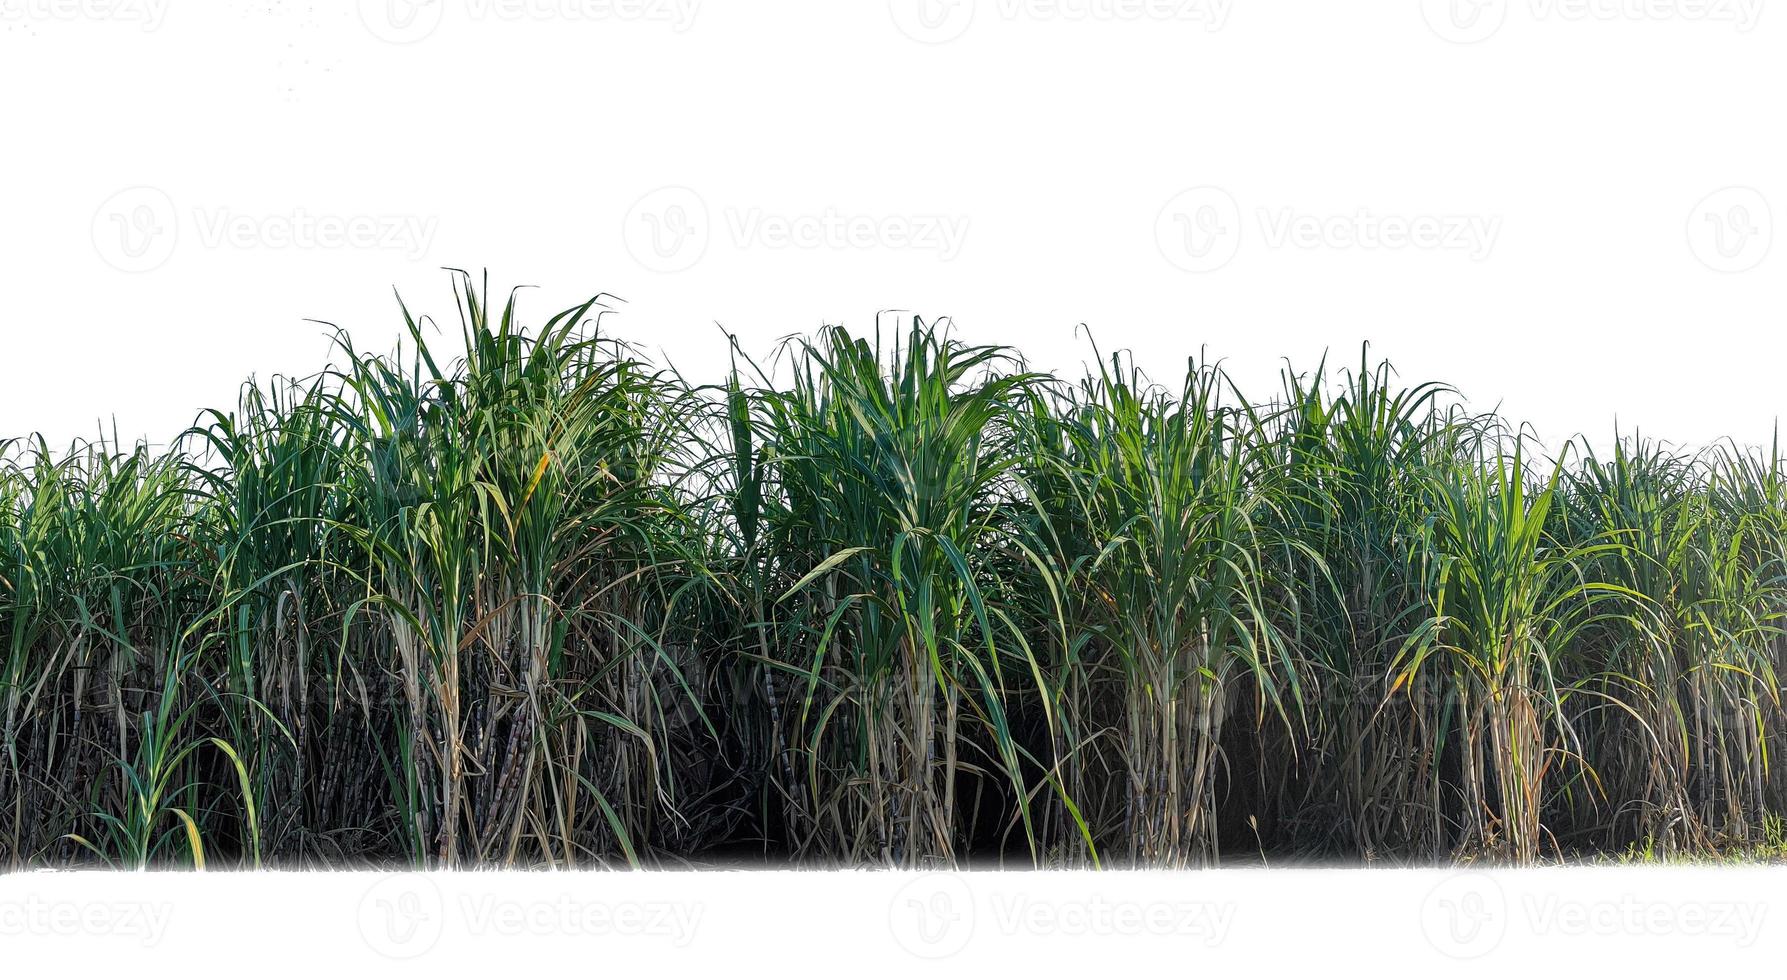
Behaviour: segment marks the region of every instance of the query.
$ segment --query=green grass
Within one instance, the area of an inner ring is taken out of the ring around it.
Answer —
[[[1511,421],[1469,413],[1443,384],[1403,384],[1384,362],[1286,371],[1280,389],[1254,398],[1202,358],[1159,381],[1094,349],[1084,378],[1037,374],[1012,349],[966,345],[920,320],[865,338],[834,327],[761,353],[737,349],[725,384],[696,386],[598,328],[598,300],[524,328],[515,302],[460,274],[448,330],[402,309],[403,348],[367,354],[341,331],[329,368],[244,387],[236,407],[208,412],[166,452],[99,440],[56,451],[35,437],[6,444],[0,476],[0,865],[35,866],[662,866],[762,860],[803,865],[1196,866],[1237,858],[1381,862],[1780,859],[1787,787],[1778,769],[1787,574],[1787,473],[1781,453],[1721,446],[1690,454],[1628,437],[1600,456],[1579,440],[1550,458]]]

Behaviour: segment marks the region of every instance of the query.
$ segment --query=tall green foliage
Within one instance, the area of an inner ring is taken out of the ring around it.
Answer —
[[[1787,809],[1781,773],[1787,478],[1780,452],[1719,447],[1691,456],[1632,438],[1599,455],[1582,442],[1552,461],[1499,417],[1467,415],[1449,388],[1399,382],[1386,363],[1286,374],[1273,399],[1250,401],[1213,362],[1190,361],[1182,378],[1151,380],[1120,355],[1069,381],[1030,371],[1012,349],[967,344],[917,319],[866,338],[835,328],[785,343],[760,366],[740,351],[725,385],[695,386],[600,330],[601,297],[526,328],[514,293],[494,306],[487,284],[456,276],[457,331],[403,311],[404,343],[395,355],[364,353],[341,331],[334,365],[317,375],[252,384],[164,450],[100,439],[57,453],[38,440],[7,444],[0,469],[0,861],[7,865],[654,865],[758,858],[817,865],[1206,865],[1237,849],[1422,862],[1482,856],[1527,863],[1601,848],[1698,849],[1754,840]]]

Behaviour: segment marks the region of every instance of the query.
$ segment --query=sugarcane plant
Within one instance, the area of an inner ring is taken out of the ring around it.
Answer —
[[[947,322],[900,316],[861,334],[833,325],[755,355],[730,336],[731,370],[709,385],[660,364],[609,330],[615,304],[601,293],[530,325],[528,296],[455,271],[451,319],[439,322],[397,301],[395,350],[367,350],[339,327],[322,371],[251,381],[164,446],[122,442],[115,431],[54,449],[40,436],[0,443],[0,867],[683,867],[751,860],[803,866],[1191,867],[1287,854],[1374,862],[1553,861],[1595,854],[1745,852],[1787,827],[1781,672],[1787,636],[1787,463],[1778,446],[1684,448],[1621,433],[1556,447],[1438,383],[1404,383],[1384,360],[1284,369],[1278,390],[1258,400],[1201,352],[1176,377],[1151,378],[1129,355],[1091,348],[1082,372],[1037,372],[1013,348],[964,342]]]

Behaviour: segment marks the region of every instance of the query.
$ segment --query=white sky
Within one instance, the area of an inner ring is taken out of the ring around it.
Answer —
[[[381,347],[399,331],[393,286],[419,310],[450,313],[447,266],[491,269],[493,284],[537,283],[532,320],[601,290],[629,300],[616,328],[707,381],[726,361],[716,321],[765,352],[775,338],[833,321],[867,329],[882,308],[951,316],[969,340],[1018,344],[1038,367],[1075,370],[1088,349],[1076,324],[1163,376],[1204,346],[1262,398],[1274,390],[1281,356],[1311,366],[1324,348],[1349,363],[1367,338],[1411,380],[1442,379],[1554,437],[1624,425],[1674,439],[1766,441],[1781,410],[1787,249],[1774,247],[1770,205],[1787,210],[1787,13],[1742,0],[1470,0],[1358,4],[1311,0],[819,0],[773,3],[611,0],[373,0],[364,3],[0,0],[0,279],[7,286],[0,363],[0,433],[71,438],[114,416],[122,433],[166,440],[206,405],[227,404],[246,375],[317,370],[329,351],[322,319],[348,326],[362,346]]]

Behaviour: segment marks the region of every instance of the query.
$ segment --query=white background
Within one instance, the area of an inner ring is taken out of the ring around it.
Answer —
[[[1520,871],[1256,871],[917,874],[762,872],[398,875],[359,873],[231,875],[77,873],[0,877],[0,952],[18,976],[191,976],[666,977],[1178,977],[1672,977],[1768,976],[1787,951],[1778,869],[1725,870],[1646,867]]]
[[[1781,406],[1783,264],[1769,206],[1787,207],[1787,150],[1778,99],[1787,88],[1787,11],[1710,0],[1333,3],[1248,0],[1054,5],[1001,0],[581,3],[0,0],[0,275],[6,283],[0,356],[0,434],[42,431],[55,443],[107,427],[164,442],[252,374],[316,371],[329,355],[324,319],[381,348],[398,335],[393,286],[418,309],[448,313],[447,266],[491,269],[494,284],[538,284],[527,308],[539,317],[603,290],[627,299],[615,329],[712,381],[725,361],[718,322],[763,352],[779,337],[835,321],[868,330],[882,309],[952,317],[968,340],[1019,344],[1038,367],[1074,371],[1088,353],[1082,322],[1107,350],[1127,347],[1163,379],[1205,346],[1260,398],[1270,394],[1281,356],[1307,368],[1325,349],[1349,363],[1365,339],[1413,380],[1442,379],[1557,438],[1624,425],[1682,441],[1767,441]],[[375,878],[11,878],[0,883],[0,947],[23,973],[87,957],[138,964],[143,944],[106,924],[61,931],[32,907],[107,916],[133,901],[175,903],[155,949],[183,967],[300,975],[391,948],[379,916],[420,911],[446,930],[410,963],[415,972],[495,975],[533,954],[583,970],[742,970],[754,952],[780,970],[906,975],[920,966],[900,933],[901,878],[719,875],[706,879],[531,879],[523,886],[382,884]],[[1696,910],[1764,899],[1777,873],[1653,872],[1664,879],[1590,873],[1496,881],[1388,873],[1000,879],[951,900],[980,923],[946,970],[1142,967],[1311,968],[1426,974],[1439,968],[1500,973],[1531,963],[1710,969],[1747,955],[1779,962],[1781,923],[1749,938],[1691,932]],[[698,943],[672,955],[652,937],[530,937],[469,927],[442,886],[529,901],[659,901],[641,889],[708,904]],[[1235,930],[1223,944],[989,927],[1016,894],[1070,910],[1098,895],[1138,902],[1238,901]],[[1503,926],[1489,947],[1447,948],[1439,930],[1461,913]],[[1544,895],[1588,908],[1586,932],[1545,917]],[[1592,925],[1631,901],[1652,925]]]
[[[874,0],[742,3],[731,0],[228,0],[0,0],[0,85],[8,94],[0,158],[0,273],[7,285],[0,362],[0,434],[44,431],[55,443],[108,426],[162,443],[252,375],[314,372],[330,355],[323,319],[352,329],[360,345],[385,349],[400,329],[393,286],[418,310],[449,314],[448,267],[489,268],[495,285],[532,284],[535,319],[603,290],[629,301],[613,327],[706,381],[723,370],[722,323],[755,351],[828,322],[869,330],[882,309],[951,317],[968,340],[1019,344],[1038,367],[1076,372],[1088,353],[1082,322],[1105,350],[1129,347],[1158,378],[1174,381],[1185,357],[1207,347],[1258,398],[1275,391],[1281,357],[1307,368],[1326,350],[1349,364],[1367,339],[1411,381],[1442,379],[1556,440],[1581,431],[1605,441],[1615,422],[1673,440],[1767,442],[1779,413],[1786,279],[1768,205],[1787,209],[1786,16],[1753,0],[1459,0],[1340,3],[1323,0]],[[1423,223],[1495,229],[1483,247],[1363,246],[1354,231]],[[790,244],[773,230],[810,228],[829,214],[858,225]],[[667,257],[652,249],[651,221],[690,232]],[[949,251],[931,225],[967,229]],[[1286,222],[1314,223],[1327,232],[1302,240]]]

